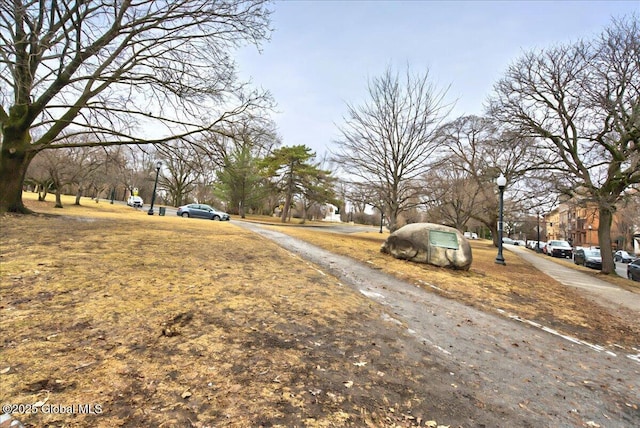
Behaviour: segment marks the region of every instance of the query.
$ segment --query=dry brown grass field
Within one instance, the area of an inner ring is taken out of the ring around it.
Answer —
[[[414,362],[406,356],[398,339],[404,336],[401,326],[381,320],[381,308],[302,260],[265,239],[229,223],[147,215],[145,211],[83,199],[80,207],[73,206],[71,198],[64,198],[65,209],[53,209],[53,202],[36,202],[33,194],[25,194],[25,204],[39,214],[29,216],[3,215],[0,233],[0,403],[30,405],[31,414],[14,415],[28,427],[131,427],[284,426],[414,426],[435,420],[439,404],[421,382],[427,362]]]
[[[30,405],[33,413],[16,416],[28,427],[72,427],[343,426],[432,426],[436,421],[449,425],[442,415],[452,415],[432,381],[435,368],[429,360],[408,355],[403,345],[405,329],[380,317],[384,309],[272,242],[230,223],[156,216],[121,205],[83,199],[80,207],[73,206],[71,197],[63,199],[65,209],[53,209],[53,201],[37,202],[34,194],[25,194],[25,204],[39,214],[27,216],[5,215],[0,218],[0,402]],[[474,243],[474,263],[471,272],[454,272],[398,261],[378,252],[383,236],[366,234],[344,236],[298,228],[279,228],[339,253],[346,254],[440,294],[492,311],[498,308],[537,320],[596,343],[638,344],[639,329],[550,280],[513,256],[506,271],[493,266],[494,250],[485,242]]]

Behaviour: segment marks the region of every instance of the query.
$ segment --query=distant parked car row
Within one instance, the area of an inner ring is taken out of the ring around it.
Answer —
[[[526,242],[522,240],[516,240],[506,237],[505,237],[502,239],[503,243],[512,245],[521,246],[526,246]]]
[[[554,257],[573,258],[574,264],[596,269],[602,269],[602,255],[599,247],[577,247],[573,248],[568,241],[558,240],[554,240],[547,242],[531,240],[525,242],[524,244],[527,248],[535,251],[538,245],[541,252]],[[621,262],[627,264],[627,277],[634,281],[640,281],[640,258],[622,250],[618,250],[613,254],[614,262]],[[502,243],[514,245],[523,245],[523,242],[504,237]]]
[[[600,248],[587,248],[577,247],[574,253],[574,262],[575,264],[596,269],[602,269],[602,261]],[[627,277],[635,281],[640,281],[640,258],[634,256],[623,250],[619,250],[614,253],[614,262],[628,263],[627,272]]]
[[[546,242],[531,240],[529,241],[515,240],[508,238],[503,238],[503,243],[514,245],[523,246],[532,250],[535,250],[539,247],[542,252],[553,257],[573,258],[573,248],[567,241],[557,240]]]

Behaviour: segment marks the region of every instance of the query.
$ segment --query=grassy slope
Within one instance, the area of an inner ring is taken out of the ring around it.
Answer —
[[[0,220],[0,401],[4,403],[102,404],[101,415],[25,415],[20,418],[29,426],[260,426],[340,426],[348,422],[358,426],[406,426],[435,417],[430,411],[437,408],[426,395],[424,375],[430,368],[409,358],[395,339],[403,336],[402,327],[380,320],[381,308],[275,244],[228,223],[146,215],[145,211],[83,199],[81,207],[71,206],[72,199],[65,199],[65,209],[55,210],[50,202],[36,202],[33,194],[25,194],[27,205],[42,214],[34,216],[3,216]],[[378,252],[383,235],[372,233],[349,237],[288,227],[286,231],[443,294],[489,310],[500,308],[533,318],[597,343],[638,344],[639,330],[544,277],[523,262],[510,258],[508,269],[497,269],[493,261],[496,252],[486,243],[474,243],[474,264],[471,272],[456,272],[398,261]]]
[[[0,235],[0,403],[101,404],[101,415],[36,414],[17,416],[28,426],[104,427],[125,426],[339,426],[349,420],[359,426],[385,426],[396,420],[416,420],[415,416],[427,417],[420,378],[424,368],[401,363],[407,358],[395,340],[403,335],[401,327],[381,320],[381,308],[271,242],[229,223],[146,215],[145,211],[83,199],[81,208],[72,206],[69,198],[63,210],[52,209],[52,203],[27,200],[27,205],[42,214],[34,216],[2,216]],[[405,418],[402,413],[413,409],[413,417]],[[378,332],[374,344],[371,332]]]

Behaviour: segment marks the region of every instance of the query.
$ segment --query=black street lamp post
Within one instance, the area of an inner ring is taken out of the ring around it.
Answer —
[[[497,184],[499,189],[499,210],[498,233],[498,253],[494,263],[499,264],[506,265],[505,260],[502,253],[503,251],[503,245],[502,241],[503,237],[503,197],[504,191],[506,184],[506,179],[502,173],[501,173],[497,180]]]
[[[156,164],[156,176],[153,190],[150,208],[148,211],[148,215],[153,215],[154,213],[154,205],[156,194],[159,172],[161,168],[162,164],[159,160]]]

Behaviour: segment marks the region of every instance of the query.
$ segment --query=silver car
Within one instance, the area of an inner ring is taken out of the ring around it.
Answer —
[[[626,251],[620,250],[614,253],[614,261],[616,262],[629,263],[637,259]]]
[[[230,220],[230,216],[226,213],[218,210],[206,204],[187,204],[189,205],[180,206],[177,211],[177,215],[183,217],[203,218],[208,219],[222,221],[226,221]]]

